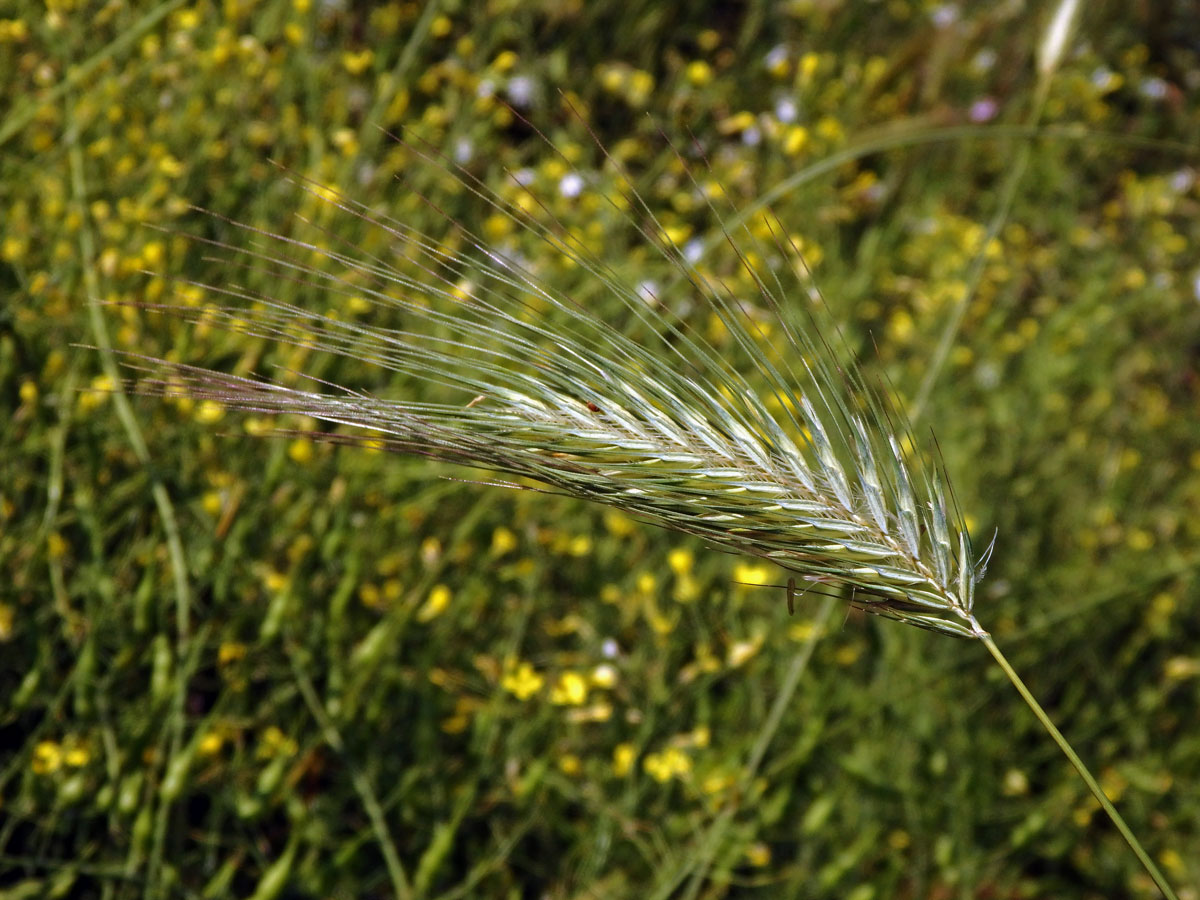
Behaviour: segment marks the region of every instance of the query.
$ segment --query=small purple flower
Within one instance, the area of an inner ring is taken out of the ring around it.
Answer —
[[[792,123],[798,118],[798,106],[792,98],[788,97],[782,97],[775,103],[775,117],[782,123]]]
[[[970,107],[968,115],[971,122],[976,123],[982,123],[990,121],[998,114],[999,107],[994,98],[988,97],[984,97],[975,101]]]
[[[956,23],[960,17],[960,11],[957,6],[950,4],[945,4],[936,8],[933,12],[931,17],[934,24],[940,28],[945,28]]]
[[[537,85],[533,78],[523,75],[517,75],[509,80],[506,91],[509,99],[514,106],[521,108],[529,108],[535,103],[537,91]]]
[[[991,70],[994,66],[997,60],[997,53],[991,48],[985,47],[977,52],[971,62],[971,67],[978,72],[986,72]]]
[[[454,144],[453,155],[454,161],[460,165],[464,165],[470,162],[473,156],[474,150],[473,143],[467,138],[463,137],[458,139]]]
[[[1140,87],[1140,91],[1142,95],[1150,99],[1162,99],[1168,94],[1168,85],[1166,81],[1161,78],[1156,77],[1152,77],[1143,81]]]
[[[1189,167],[1184,167],[1172,173],[1169,179],[1169,183],[1173,191],[1180,194],[1185,193],[1196,183],[1196,171]]]

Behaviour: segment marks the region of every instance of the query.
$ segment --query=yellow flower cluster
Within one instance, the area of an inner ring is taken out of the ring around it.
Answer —
[[[78,769],[87,765],[91,759],[91,753],[85,741],[76,736],[67,736],[62,741],[42,740],[34,746],[30,765],[33,772],[39,775],[51,775],[64,768]]]
[[[643,769],[655,780],[664,783],[676,778],[681,779],[686,778],[692,772],[692,760],[681,748],[670,746],[660,752],[648,754],[643,761]]]

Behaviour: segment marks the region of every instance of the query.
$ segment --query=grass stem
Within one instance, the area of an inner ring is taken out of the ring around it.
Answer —
[[[1082,760],[1036,699],[989,635],[984,634],[980,639],[1027,705],[1062,751],[1080,776],[1167,900],[1179,900],[1165,878]]]

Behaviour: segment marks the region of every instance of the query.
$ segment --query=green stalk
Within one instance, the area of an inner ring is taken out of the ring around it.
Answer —
[[[979,637],[1024,701],[1070,762],[1139,860],[1156,885],[1167,900],[1179,900],[1165,878],[1085,764],[1030,691],[992,639],[989,634],[984,633]]]

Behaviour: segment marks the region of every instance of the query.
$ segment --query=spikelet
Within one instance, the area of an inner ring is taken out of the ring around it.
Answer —
[[[203,309],[166,307],[174,315],[277,342],[311,347],[428,381],[442,400],[393,399],[323,383],[308,391],[273,381],[157,361],[138,387],[142,392],[210,400],[248,411],[304,414],[342,427],[319,437],[489,469],[620,510],[735,552],[773,561],[789,572],[800,593],[840,591],[853,606],[927,629],[963,637],[984,636],[971,611],[979,570],[960,516],[947,502],[943,475],[912,452],[913,438],[885,392],[868,387],[846,356],[836,329],[816,325],[824,303],[813,300],[795,250],[772,219],[766,267],[752,265],[739,247],[759,244],[748,228],[721,225],[719,233],[757,287],[757,297],[735,297],[721,280],[700,275],[669,240],[647,204],[609,158],[607,170],[629,222],[672,271],[683,292],[719,318],[733,343],[758,369],[750,380],[671,309],[671,294],[629,284],[564,230],[545,205],[516,181],[502,194],[426,149],[406,145],[413,155],[456,179],[484,209],[535,235],[545,258],[530,263],[461,222],[447,222],[456,239],[450,243],[395,221],[329,187],[284,174],[299,190],[376,230],[391,254],[366,255],[310,221],[306,238],[244,229],[253,244],[250,264],[260,275],[332,297],[366,298],[379,312],[403,320],[401,328],[312,312],[293,303],[231,284],[204,286],[224,304]],[[549,260],[567,264],[624,304],[630,332],[604,321],[545,277]],[[778,344],[768,353],[762,317],[771,316]]]

